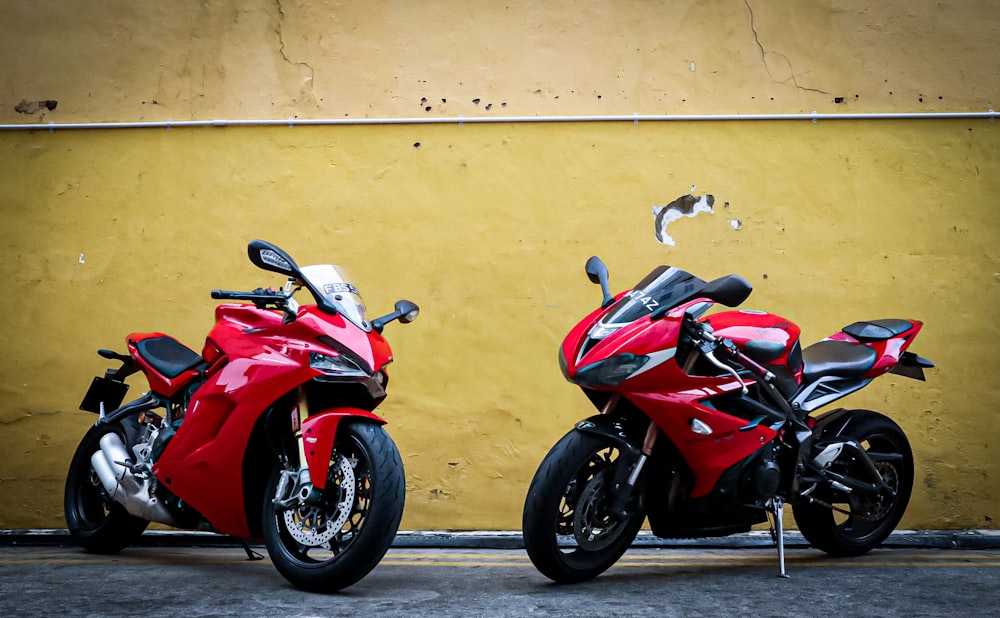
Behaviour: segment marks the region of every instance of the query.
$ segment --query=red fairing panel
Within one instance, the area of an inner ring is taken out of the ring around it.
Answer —
[[[206,517],[220,533],[246,538],[249,534],[243,498],[242,464],[247,443],[258,417],[278,398],[316,375],[316,371],[288,361],[282,363],[278,354],[270,354],[269,363],[262,366],[259,360],[242,358],[230,362],[204,384],[194,395],[183,423],[153,468],[154,475],[174,493]]]
[[[685,310],[702,300],[696,299],[672,309],[663,319],[652,321],[647,317],[624,326],[614,336],[598,342],[577,361],[577,357],[589,331],[604,312],[598,309],[579,323],[565,338],[562,349],[567,362],[569,376],[575,376],[580,367],[624,351],[657,356],[640,372],[614,387],[587,386],[596,390],[608,390],[619,392],[646,414],[672,441],[695,474],[695,482],[690,498],[696,498],[710,493],[724,472],[775,438],[778,433],[763,423],[743,433],[739,429],[747,425],[747,421],[702,404],[704,400],[742,388],[732,377],[694,376],[684,373],[671,353],[678,339],[678,333]],[[779,338],[790,350],[798,336],[798,327],[777,316],[750,315],[759,322],[758,329],[771,329],[768,335]],[[711,436],[692,432],[692,419],[697,419],[713,429]],[[729,325],[724,317],[720,324]]]
[[[696,401],[722,393],[717,387],[708,387],[676,393],[631,393],[625,396],[649,415],[659,428],[670,438],[694,473],[695,481],[689,498],[697,498],[707,494],[714,488],[723,472],[754,453],[776,436],[777,432],[762,424],[749,431],[737,431],[748,422],[701,405]],[[691,419],[698,419],[713,429],[713,433],[706,436],[692,432]]]
[[[221,533],[245,538],[249,533],[243,498],[242,464],[249,438],[260,415],[283,396],[321,373],[310,367],[309,355],[314,352],[332,355],[339,353],[317,342],[318,335],[327,334],[371,364],[391,360],[385,340],[355,328],[338,315],[316,315],[315,307],[304,307],[295,322],[282,324],[281,315],[275,312],[256,309],[248,305],[220,305],[216,311],[217,323],[210,333],[206,344],[217,357],[228,359],[193,395],[184,421],[153,468],[154,475],[175,494],[203,515]],[[323,440],[331,422],[326,420],[315,429]],[[324,467],[318,478],[325,483],[326,471]],[[371,348],[373,343],[380,348],[377,353]],[[328,454],[323,465],[330,463]]]

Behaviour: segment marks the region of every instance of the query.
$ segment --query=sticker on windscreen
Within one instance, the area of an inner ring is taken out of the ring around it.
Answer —
[[[349,293],[361,296],[360,295],[358,290],[353,284],[340,282],[341,283],[328,283],[323,286],[324,294],[331,295],[339,293]]]

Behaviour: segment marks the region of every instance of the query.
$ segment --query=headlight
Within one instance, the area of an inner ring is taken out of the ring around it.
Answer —
[[[606,325],[598,322],[591,330],[588,335],[591,339],[600,340],[616,332],[622,328],[623,324]]]
[[[558,355],[558,359],[561,372],[566,380],[571,381],[568,372],[568,363],[566,359],[565,355],[561,346],[560,346]]]
[[[616,386],[628,378],[649,361],[649,357],[645,355],[637,355],[630,353],[624,353],[588,365],[579,369],[572,381],[582,386]]]
[[[310,366],[318,370],[331,377],[368,377],[368,373],[361,368],[355,363],[344,355],[333,357],[313,352],[310,356]]]

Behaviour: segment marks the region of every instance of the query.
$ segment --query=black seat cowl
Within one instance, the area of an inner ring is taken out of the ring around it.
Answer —
[[[843,328],[842,331],[853,337],[859,341],[869,342],[886,340],[899,335],[913,327],[913,323],[909,320],[897,319],[878,319],[880,320],[862,321],[856,322]]]
[[[821,377],[828,376],[851,378],[860,377],[874,365],[877,359],[877,353],[867,346],[844,341],[824,340],[811,345],[803,349],[803,378],[805,382],[812,382]]]
[[[172,337],[166,336],[162,336],[144,339],[135,344],[139,355],[144,359],[155,369],[169,379],[175,378],[187,370],[193,369],[204,363],[203,358],[198,354]]]

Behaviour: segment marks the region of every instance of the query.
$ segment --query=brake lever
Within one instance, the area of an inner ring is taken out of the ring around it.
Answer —
[[[707,342],[700,347],[700,351],[707,360],[718,368],[733,376],[741,386],[743,396],[748,394],[748,389],[745,383],[734,368],[722,362],[717,359],[714,352],[717,346],[718,340],[712,337],[712,341]],[[720,345],[725,346],[724,342]]]

